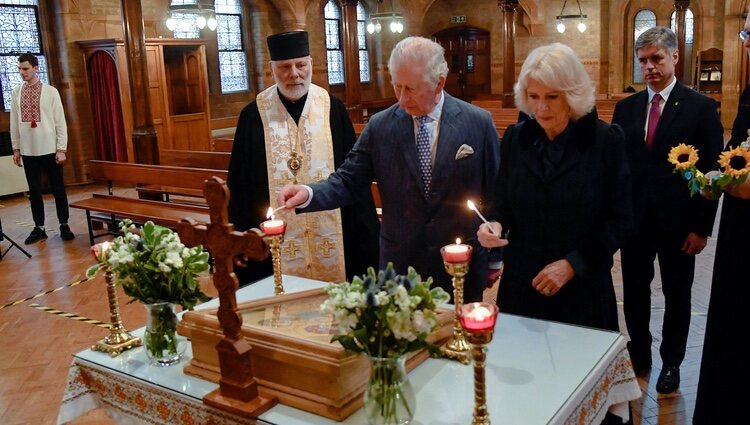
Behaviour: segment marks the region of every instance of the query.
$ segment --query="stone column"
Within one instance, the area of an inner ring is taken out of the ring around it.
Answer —
[[[342,48],[344,63],[344,77],[346,104],[347,110],[353,123],[363,123],[361,99],[360,70],[359,63],[359,46],[357,34],[358,27],[357,22],[357,6],[358,0],[342,0],[343,23],[342,32]]]
[[[504,45],[503,68],[503,95],[502,100],[504,108],[511,108],[515,107],[513,90],[513,86],[515,81],[515,64],[514,41],[515,29],[514,24],[515,16],[515,12],[518,5],[518,0],[498,0],[499,6],[503,12],[503,41]]]
[[[675,0],[674,4],[675,12],[675,31],[677,39],[679,59],[675,69],[675,75],[677,76],[678,80],[685,84],[690,84],[690,81],[686,81],[684,77],[685,73],[685,65],[689,59],[685,56],[686,34],[686,12],[689,6],[690,2],[689,0]]]
[[[141,0],[121,0],[123,19],[123,35],[127,61],[133,121],[133,128],[132,137],[135,162],[143,164],[159,164],[159,153],[157,137],[150,107],[150,100],[144,29],[141,4]]]

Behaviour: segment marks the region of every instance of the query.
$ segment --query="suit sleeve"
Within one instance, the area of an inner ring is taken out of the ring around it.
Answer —
[[[371,148],[373,136],[372,126],[368,125],[345,159],[341,166],[325,180],[311,185],[313,196],[309,205],[299,212],[310,212],[334,209],[350,205],[357,201],[366,191],[370,191],[370,187],[374,177],[371,156]]]
[[[602,198],[601,209],[591,236],[584,241],[579,248],[571,252],[565,257],[571,264],[578,277],[585,277],[588,271],[596,268],[600,265],[609,263],[613,254],[622,246],[633,227],[632,191],[630,170],[626,158],[626,149],[624,135],[619,125],[612,125],[599,139],[603,144],[604,176],[591,176],[591,178],[603,178]]]
[[[699,155],[698,169],[705,173],[715,168],[716,163],[723,148],[723,130],[714,99],[704,98],[700,104],[702,109],[699,115],[705,119],[695,127],[699,134],[695,139]],[[706,238],[712,234],[713,226],[718,206],[718,200],[708,200],[701,196],[693,196],[690,201],[691,207],[690,231]]]

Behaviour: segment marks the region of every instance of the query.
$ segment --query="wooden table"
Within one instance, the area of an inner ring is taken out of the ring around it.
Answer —
[[[625,339],[621,334],[501,314],[488,354],[487,365],[488,405],[493,423],[524,424],[598,424],[608,410],[621,416],[628,415],[627,401],[638,399],[641,395],[625,345]],[[203,405],[201,400],[204,395],[216,388],[216,384],[183,374],[182,369],[191,355],[189,348],[180,365],[163,368],[150,366],[142,348],[137,348],[112,359],[107,354],[85,350],[74,355],[58,420],[61,425],[95,408],[103,408],[119,423],[204,423],[226,424],[241,423],[242,419]],[[441,359],[429,359],[408,374],[417,394],[415,424],[467,424],[471,422],[473,403],[473,367]],[[333,424],[337,422],[283,405],[278,405],[259,417],[256,423],[286,425]],[[273,279],[270,277],[238,291],[238,301],[244,301],[273,294]],[[324,283],[285,275],[284,282],[287,293],[319,287]],[[363,424],[367,422],[361,409],[342,423]],[[201,306],[216,307],[219,301],[213,300]],[[133,333],[139,336],[144,332],[142,328]]]

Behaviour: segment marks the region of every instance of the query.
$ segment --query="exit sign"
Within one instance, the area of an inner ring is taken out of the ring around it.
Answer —
[[[457,23],[461,23],[466,22],[466,16],[464,15],[458,15],[454,16],[451,16],[450,21],[450,23],[454,24]]]

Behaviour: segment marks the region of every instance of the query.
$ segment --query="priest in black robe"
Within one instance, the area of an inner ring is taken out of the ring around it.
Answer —
[[[321,88],[311,84],[312,68],[307,32],[297,31],[273,35],[267,39],[271,58],[271,68],[276,84],[263,92],[241,112],[234,140],[228,175],[228,184],[230,191],[229,218],[237,230],[243,231],[255,227],[265,220],[269,206],[273,206],[275,195],[270,196],[270,191],[276,186],[281,187],[284,183],[297,180],[308,183],[328,177],[329,172],[340,165],[356,141],[355,133],[344,104]],[[340,209],[345,274],[347,279],[365,273],[368,267],[378,265],[378,244],[379,224],[371,194],[365,194],[354,205]],[[341,250],[328,250],[328,233],[323,232],[325,239],[310,239],[309,247],[289,240],[290,230],[306,234],[319,229],[320,224],[305,225],[295,221],[296,217],[289,217],[290,222],[282,251],[282,269],[285,273],[326,280],[315,273],[315,269],[326,271],[332,268],[326,265],[326,255],[340,256]],[[259,262],[235,261],[235,271],[242,286],[272,274],[271,259]],[[308,264],[301,267],[311,272],[294,273],[290,257],[307,259]],[[321,164],[326,152],[333,162],[330,167]],[[311,250],[316,250],[322,262],[310,258]],[[325,109],[329,109],[327,116],[321,116]],[[272,180],[269,185],[269,169]]]

